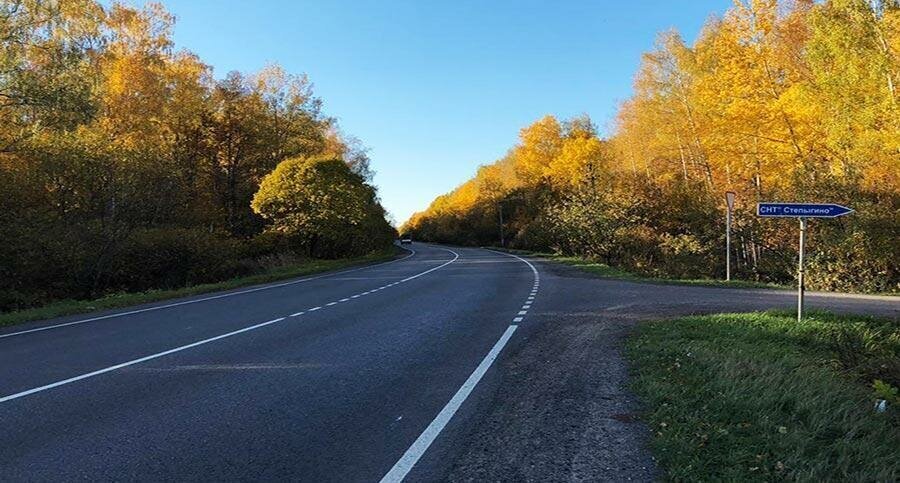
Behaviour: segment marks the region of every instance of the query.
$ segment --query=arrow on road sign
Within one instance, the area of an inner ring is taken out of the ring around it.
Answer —
[[[757,215],[761,217],[792,217],[799,218],[800,226],[798,276],[798,295],[797,316],[798,322],[802,320],[804,309],[805,278],[804,259],[807,225],[808,218],[834,218],[854,212],[851,208],[835,204],[784,203],[772,202],[764,202],[757,205]]]
[[[833,218],[845,215],[853,212],[853,209],[841,205],[833,204],[788,203],[768,202],[757,204],[757,215],[761,217],[792,217],[815,218]]]

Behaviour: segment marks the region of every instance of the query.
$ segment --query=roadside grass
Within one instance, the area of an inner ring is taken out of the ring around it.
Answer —
[[[31,321],[102,310],[112,309],[153,302],[266,283],[340,269],[390,260],[405,252],[395,247],[390,249],[355,258],[328,260],[309,260],[297,265],[278,267],[259,274],[236,278],[214,283],[201,284],[178,288],[114,294],[91,300],[62,300],[39,307],[12,312],[0,313],[0,327]]]
[[[636,282],[660,284],[704,286],[731,288],[762,288],[786,290],[791,289],[792,287],[770,283],[740,280],[729,281],[710,279],[675,279],[643,276],[581,257],[560,255],[551,253],[492,247],[487,248],[518,254],[538,257],[571,266],[580,270],[602,277]]]
[[[846,481],[898,481],[900,475],[900,400],[894,392],[900,381],[900,322],[816,312],[800,323],[785,311],[697,316],[641,324],[628,340],[627,353],[632,366],[632,386],[647,408],[644,417],[654,435],[651,446],[669,481],[745,480]],[[874,405],[878,398],[892,398],[886,412],[875,412]],[[873,388],[874,380],[882,380],[879,393]]]

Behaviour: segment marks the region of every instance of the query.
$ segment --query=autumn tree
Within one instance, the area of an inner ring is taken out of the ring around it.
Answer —
[[[325,155],[347,159],[348,169],[370,180],[371,170],[363,144],[342,132],[334,119],[322,114],[322,101],[314,95],[309,79],[271,64],[257,73],[230,73],[218,80],[201,58],[186,50],[176,50],[172,38],[174,19],[158,2],[136,8],[117,2],[102,4],[94,0],[10,0],[0,2],[0,194],[0,231],[5,237],[0,249],[0,310],[30,306],[58,298],[95,296],[110,292],[170,287],[217,280],[262,269],[257,261],[291,250],[249,206],[262,180],[284,159]],[[363,222],[355,224],[347,242],[328,245],[328,256],[347,256],[390,245],[391,235],[373,188],[368,187]]]
[[[383,225],[379,235],[387,231],[383,211],[379,210],[373,189],[342,160],[325,158],[292,158],[282,162],[263,179],[252,201],[253,210],[269,222],[270,229],[302,240],[310,254],[326,253],[343,239],[352,238],[360,226],[376,222]]]
[[[427,209],[411,218],[404,227],[422,238],[459,243],[498,244],[501,231],[510,246],[578,254],[655,276],[716,277],[723,275],[724,190],[739,193],[734,222],[735,268],[740,277],[781,283],[792,281],[796,254],[795,233],[781,222],[761,221],[754,213],[755,202],[771,200],[824,201],[844,203],[857,209],[852,217],[816,225],[811,244],[812,285],[825,289],[895,291],[900,287],[895,261],[900,255],[896,239],[900,206],[900,111],[897,104],[900,38],[900,4],[895,0],[737,0],[729,11],[708,21],[692,45],[674,31],[661,33],[652,49],[642,57],[632,96],[621,104],[609,137],[602,140],[584,119],[561,121],[547,115],[521,130],[519,141],[504,158],[479,169],[474,178],[435,200]],[[490,211],[503,213],[492,224],[483,222]]]

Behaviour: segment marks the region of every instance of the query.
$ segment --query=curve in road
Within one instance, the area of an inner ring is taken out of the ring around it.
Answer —
[[[648,432],[635,416],[639,406],[627,388],[627,367],[622,356],[622,340],[637,320],[685,314],[794,307],[793,293],[645,284],[595,278],[567,267],[485,250],[415,244],[415,252],[403,260],[269,285],[178,300],[83,318],[74,317],[34,323],[0,333],[0,419],[4,425],[4,445],[0,446],[0,473],[8,480],[234,479],[327,481],[472,480],[652,480],[658,475],[646,447]],[[837,311],[860,312],[897,318],[898,300],[816,295],[810,304]]]

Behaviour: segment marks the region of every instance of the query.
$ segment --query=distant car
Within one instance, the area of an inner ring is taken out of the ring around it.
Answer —
[[[401,245],[408,244],[412,244],[412,239],[410,235],[403,235],[402,237],[401,235],[400,241]]]

